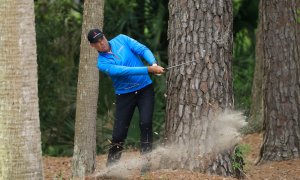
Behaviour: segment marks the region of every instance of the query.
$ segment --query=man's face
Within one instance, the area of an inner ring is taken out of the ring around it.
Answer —
[[[98,51],[101,52],[108,52],[110,51],[110,47],[108,42],[106,38],[105,37],[104,35],[102,38],[97,41],[99,42],[94,43],[90,43],[90,45]]]

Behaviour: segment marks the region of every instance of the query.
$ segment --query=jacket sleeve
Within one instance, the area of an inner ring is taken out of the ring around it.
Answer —
[[[130,67],[117,65],[113,64],[105,63],[100,63],[98,60],[97,66],[99,70],[109,75],[110,76],[118,76],[135,75],[144,75],[148,74],[148,69],[146,66],[142,67]]]
[[[133,52],[138,55],[142,57],[151,65],[155,63],[157,63],[155,58],[153,54],[150,50],[150,49],[146,47],[146,46],[131,38],[127,36],[122,34],[121,36],[125,41]]]

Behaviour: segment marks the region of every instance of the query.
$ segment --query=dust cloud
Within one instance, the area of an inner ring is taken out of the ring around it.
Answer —
[[[134,173],[140,172],[142,166],[147,164],[151,164],[151,170],[160,169],[161,168],[161,163],[164,159],[168,159],[168,162],[182,162],[182,159],[186,159],[186,157],[192,157],[196,156],[201,158],[208,154],[214,153],[218,153],[235,145],[241,140],[241,135],[239,131],[242,127],[246,125],[246,119],[241,112],[235,111],[231,111],[227,110],[215,117],[211,122],[208,130],[207,131],[206,138],[201,140],[201,138],[197,139],[190,139],[190,144],[193,144],[193,146],[184,144],[172,144],[160,146],[156,147],[153,151],[146,156],[138,156],[127,158],[122,158],[119,163],[117,163],[112,166],[105,168],[100,171],[95,173],[94,177],[112,177],[120,179],[127,178],[131,177]],[[171,169],[173,168],[172,164],[168,164],[163,166],[163,168],[167,169]]]

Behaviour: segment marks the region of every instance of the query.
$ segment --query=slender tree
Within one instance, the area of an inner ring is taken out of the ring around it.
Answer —
[[[258,25],[256,33],[255,64],[255,69],[253,81],[252,92],[252,100],[250,112],[250,123],[249,123],[251,130],[251,132],[257,132],[262,130],[263,126],[263,74],[263,54],[264,52],[262,46],[263,48],[262,29],[262,11],[261,13],[262,8],[261,7],[259,9],[259,14]],[[259,6],[263,3],[260,1]]]
[[[290,159],[295,158],[300,156],[300,83],[300,30],[300,25],[297,21],[297,12],[300,8],[300,0],[263,0],[261,5],[262,17],[263,58],[264,78],[264,92],[263,96],[264,102],[264,118],[265,130],[260,162],[269,160],[274,161]]]
[[[41,138],[39,116],[37,80],[37,62],[34,13],[34,4],[33,0],[24,0],[20,1],[14,0],[3,0],[0,4],[0,17],[1,21],[0,32],[0,119],[0,179],[43,179],[41,144]]]
[[[209,142],[207,141],[209,133],[213,131],[212,124],[217,114],[233,107],[232,69],[231,68],[233,40],[232,29],[233,16],[231,0],[217,1],[212,1],[174,0],[169,2],[169,26],[168,31],[169,45],[168,49],[169,61],[170,66],[194,60],[198,62],[195,64],[191,64],[172,69],[168,72],[167,83],[166,132],[166,137],[169,142],[181,145],[185,151],[181,154],[179,163],[174,165],[175,167],[186,168],[193,170],[197,170],[225,175],[230,175],[234,173],[231,170],[231,163],[228,155],[219,155],[214,165],[202,162],[197,158],[204,153],[212,153],[206,146]]]
[[[84,3],[83,22],[82,29],[81,45],[80,58],[77,93],[76,121],[75,126],[75,138],[73,160],[72,164],[73,172],[73,177],[83,177],[87,174],[90,174],[94,172],[96,164],[96,128],[97,106],[98,97],[99,77],[99,72],[96,66],[96,60],[98,55],[96,51],[90,47],[87,38],[87,34],[90,29],[95,27],[102,28],[103,24],[104,4],[104,0],[95,1],[91,0],[86,0]]]

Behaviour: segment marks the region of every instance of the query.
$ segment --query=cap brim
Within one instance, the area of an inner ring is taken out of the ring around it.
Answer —
[[[97,34],[95,37],[94,36],[90,42],[91,43],[97,43],[99,39],[102,39],[104,35],[101,33]]]

